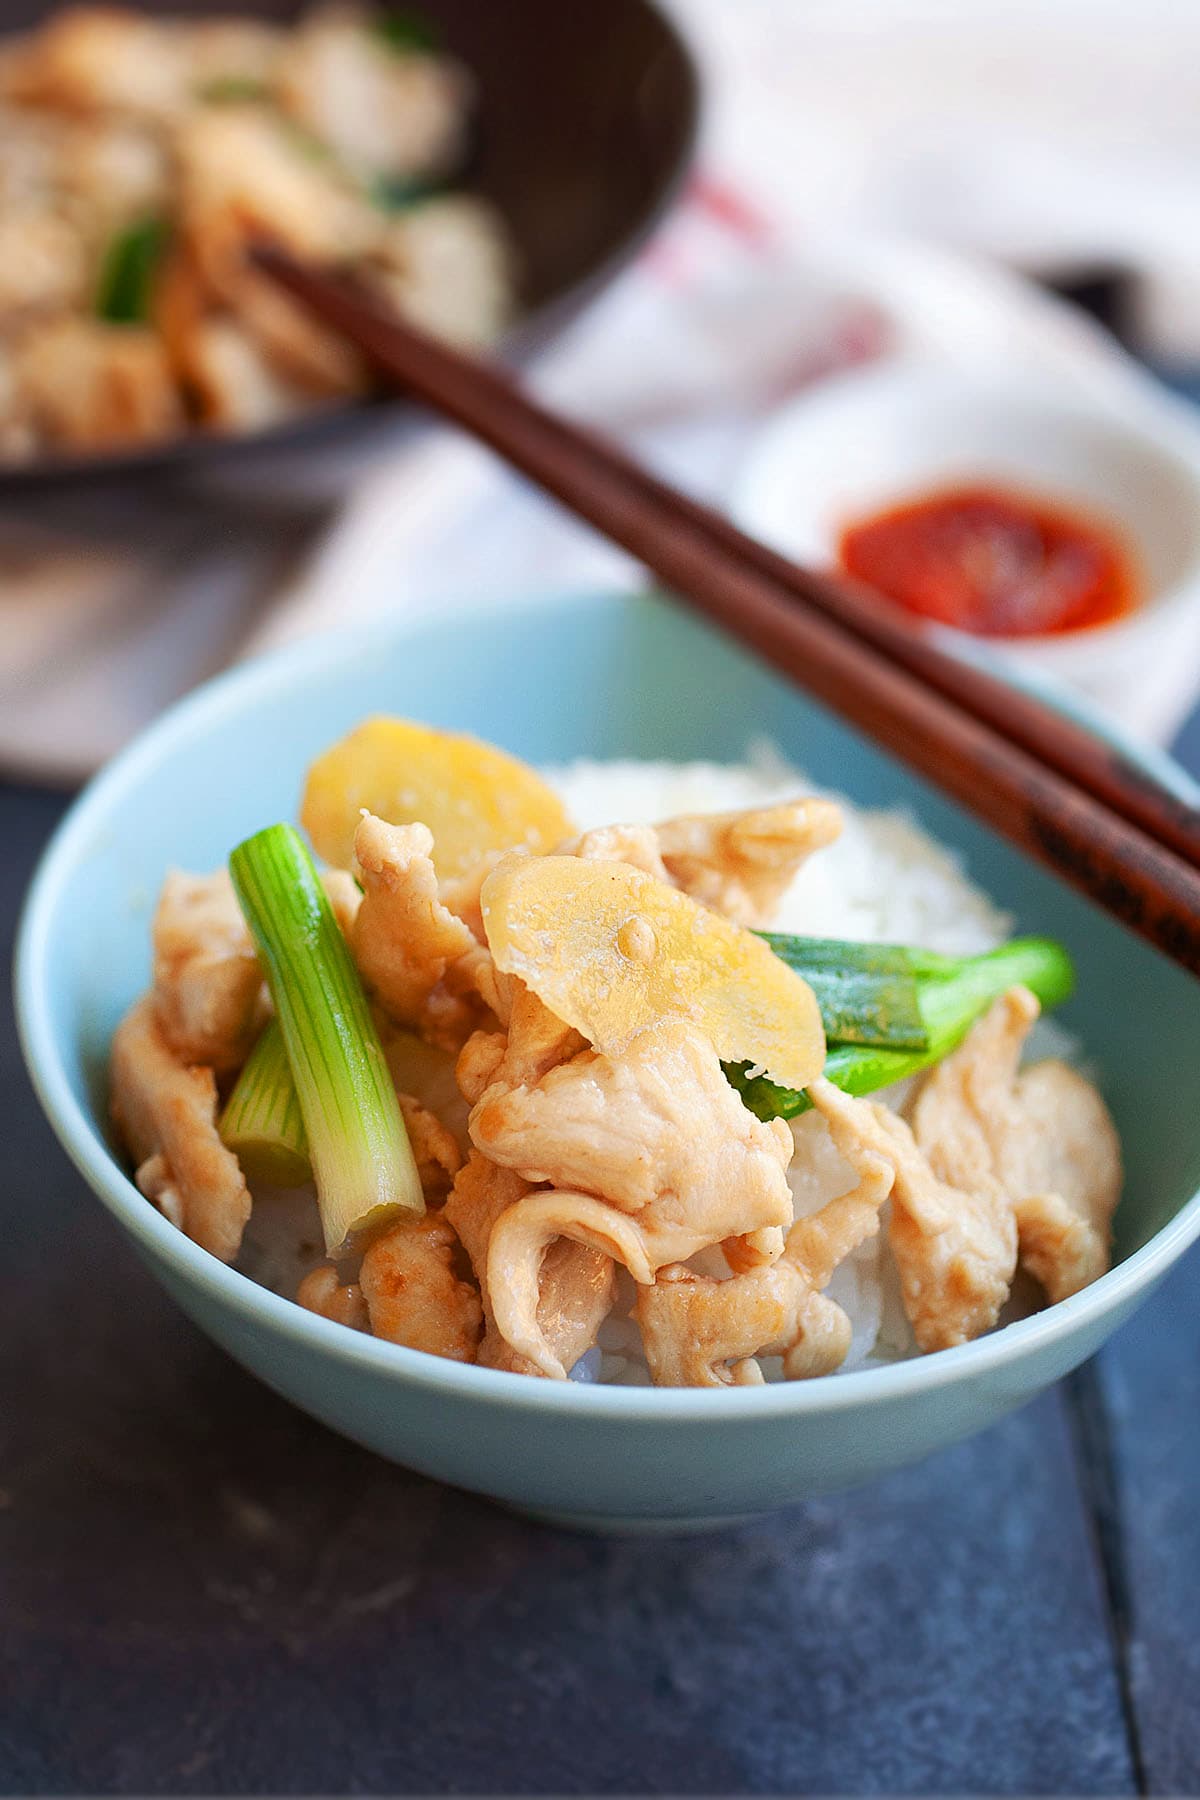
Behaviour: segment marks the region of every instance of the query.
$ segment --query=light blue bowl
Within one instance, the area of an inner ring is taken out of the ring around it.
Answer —
[[[1125,1319],[1200,1232],[1200,1111],[1189,1099],[1200,1056],[1200,1004],[1188,978],[727,643],[660,602],[593,595],[483,608],[304,645],[221,679],[173,711],[118,759],[75,804],[47,852],[28,899],[17,957],[18,1006],[27,1062],[50,1120],[76,1164],[185,1312],[247,1368],[331,1427],[405,1465],[522,1508],[585,1525],[665,1529],[744,1516],[877,1476],[994,1421],[1084,1360]],[[1078,1297],[972,1345],[885,1369],[750,1390],[659,1391],[556,1384],[445,1362],[349,1332],[258,1287],[193,1246],[139,1195],[110,1149],[105,1126],[105,1055],[116,1019],[147,980],[149,909],[167,864],[210,869],[249,831],[295,812],[302,769],[317,750],[370,711],[389,710],[477,732],[536,762],[591,756],[738,759],[763,734],[817,779],[869,804],[906,807],[963,854],[971,874],[1017,915],[1020,928],[1061,935],[1079,962],[1079,993],[1065,1015],[1099,1066],[1126,1145],[1129,1181],[1119,1217],[1118,1267]]]

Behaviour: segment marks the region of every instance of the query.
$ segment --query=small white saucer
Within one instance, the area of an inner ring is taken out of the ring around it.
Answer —
[[[1137,555],[1148,598],[1133,616],[1110,626],[1044,637],[980,639],[939,626],[926,627],[946,649],[989,663],[1010,676],[1036,675],[1042,691],[1061,683],[1124,720],[1138,734],[1163,743],[1191,705],[1200,675],[1200,434],[1181,420],[1172,403],[1136,394],[1088,393],[1023,371],[1009,381],[913,357],[833,378],[779,410],[759,435],[735,487],[734,515],[748,531],[804,563],[832,566],[839,532],[849,520],[949,483],[982,481],[1033,491],[1117,522]]]

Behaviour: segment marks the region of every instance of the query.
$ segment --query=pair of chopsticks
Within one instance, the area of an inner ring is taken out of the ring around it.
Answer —
[[[904,625],[887,604],[852,586],[796,566],[648,472],[612,444],[542,407],[496,367],[471,359],[418,332],[342,277],[323,274],[265,246],[255,258],[279,283],[354,343],[379,372],[445,418],[453,420],[571,510],[644,563],[666,586],[924,777],[1183,966],[1200,976],[1200,815],[1074,722],[938,649]]]

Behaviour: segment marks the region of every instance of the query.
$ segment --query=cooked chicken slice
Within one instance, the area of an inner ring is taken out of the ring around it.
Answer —
[[[999,998],[962,1043],[926,1080],[913,1113],[914,1134],[937,1174],[957,1187],[986,1190],[999,1183],[1015,1211],[1022,1262],[1042,1285],[1052,1302],[1069,1296],[1108,1270],[1111,1220],[1120,1194],[1122,1175],[1120,1140],[1104,1102],[1091,1084],[1063,1063],[1051,1059],[1018,1073],[1024,1042],[1039,1012],[1037,999],[1019,986]]]
[[[939,1180],[918,1146],[908,1125],[884,1106],[848,1096],[822,1079],[808,1091],[826,1121],[837,1148],[849,1161],[867,1149],[889,1162],[894,1174],[889,1242],[898,1268],[905,1305],[919,1348],[929,1351],[967,1342],[993,1327],[1008,1295],[1016,1265],[1016,1228],[1008,1198],[994,1179],[968,1191]]]
[[[172,1052],[183,1062],[204,1064],[220,1072],[238,1068],[247,1057],[263,1018],[263,974],[227,871],[199,876],[174,870],[164,880],[153,923],[154,1002],[163,1033]]]
[[[833,802],[804,797],[788,804],[727,814],[684,816],[667,821],[656,827],[659,852],[672,882],[707,906],[750,928],[768,925],[783,894],[808,856],[835,841],[841,830],[841,811]]]
[[[311,155],[269,111],[251,105],[201,109],[180,123],[176,138],[182,212],[191,243],[208,278],[221,283],[237,265],[247,237],[264,233],[300,256],[337,260],[357,256],[372,248],[379,229],[372,210],[337,173],[336,166]]]
[[[330,868],[322,872],[321,881],[332,910],[343,935],[350,939],[363,895],[349,870]]]
[[[23,48],[18,40],[0,38],[0,218],[42,208],[52,199],[58,184],[59,157],[64,123],[61,117],[49,111],[9,105],[3,97],[7,92],[6,70],[16,71]]]
[[[729,1085],[711,1044],[683,1021],[667,1021],[639,1036],[619,1061],[587,1049],[525,1086],[494,1080],[471,1112],[471,1135],[476,1148],[533,1183],[551,1182],[553,1188],[521,1198],[497,1223],[489,1249],[487,1282],[498,1326],[509,1343],[553,1377],[566,1374],[537,1325],[538,1275],[547,1246],[558,1236],[586,1243],[625,1265],[640,1283],[651,1283],[658,1269],[731,1237],[740,1237],[759,1262],[772,1262],[782,1250],[782,1230],[793,1218],[785,1173],[794,1143],[782,1120],[766,1126],[752,1116]]]
[[[233,430],[265,429],[311,407],[311,398],[300,385],[275,369],[253,339],[231,317],[202,316],[168,338],[175,370],[194,398],[203,424]]]
[[[295,1295],[299,1305],[337,1323],[362,1331],[370,1331],[368,1310],[359,1283],[342,1283],[334,1264],[324,1263],[307,1273]]]
[[[496,850],[487,853],[473,868],[463,875],[447,877],[441,882],[440,895],[443,905],[465,923],[481,946],[486,944],[486,934],[482,918],[481,889],[487,877],[507,852]]]
[[[515,976],[511,981],[511,1002],[504,1054],[491,1080],[510,1089],[535,1086],[555,1067],[575,1057],[587,1047],[582,1035],[557,1017],[534,992]]]
[[[402,1092],[397,1095],[427,1204],[439,1205],[449,1192],[463,1159],[454,1135],[437,1116],[412,1095]]]
[[[235,107],[202,111],[180,129],[181,205],[187,238],[186,265],[197,279],[205,310],[212,306],[231,315],[282,389],[276,406],[284,405],[290,388],[317,399],[360,392],[366,373],[356,353],[340,338],[312,320],[303,308],[246,264],[245,245],[255,235],[272,237],[300,255],[333,260],[360,255],[371,245],[377,228],[361,202],[328,166],[306,155],[268,114],[255,108]],[[177,329],[172,336],[178,355],[182,336]],[[232,354],[219,336],[217,353]],[[183,340],[184,348],[195,331],[194,322]],[[206,359],[214,353],[204,339]]]
[[[503,227],[488,204],[472,195],[452,194],[421,202],[388,224],[364,271],[389,301],[422,328],[453,343],[474,348],[492,344],[508,323],[513,280]]]
[[[34,203],[0,211],[0,318],[8,325],[26,315],[55,312],[78,306],[85,298],[90,275],[88,246],[73,222],[50,210],[46,203]]]
[[[65,207],[90,243],[105,251],[113,233],[164,210],[169,202],[170,168],[167,146],[155,130],[129,119],[85,118],[62,129],[56,172]]]
[[[287,41],[286,29],[251,18],[216,17],[186,22],[179,27],[183,40],[191,91],[201,97],[232,99],[243,93],[249,98],[254,88],[270,84]]]
[[[147,994],[133,1006],[116,1030],[111,1051],[111,1110],[116,1127],[137,1165],[137,1186],[190,1238],[223,1261],[232,1261],[238,1252],[251,1207],[251,1197],[236,1158],[220,1141],[217,1129],[217,1088],[211,1069],[183,1064],[172,1052],[164,1036],[152,996]]]
[[[451,1222],[471,1262],[486,1298],[485,1278],[488,1247],[493,1227],[501,1214],[530,1191],[529,1184],[513,1171],[493,1163],[473,1148],[456,1176],[444,1208],[445,1216]]]
[[[613,1304],[614,1272],[611,1259],[594,1249],[565,1239],[549,1245],[539,1271],[538,1326],[556,1358],[568,1372],[595,1341],[600,1326]],[[489,1298],[487,1278],[488,1247],[498,1217],[529,1191],[529,1185],[513,1171],[496,1166],[474,1149],[456,1179],[444,1210],[468,1252],[481,1289],[485,1327],[476,1361],[487,1367],[539,1376],[544,1372],[537,1364],[513,1350],[498,1330]]]
[[[1030,990],[1017,986],[1002,995],[973,1026],[962,1043],[928,1074],[912,1111],[913,1133],[919,1148],[937,1177],[960,1189],[989,1191],[1001,1185],[994,1146],[1006,1135],[1013,1118],[1013,1093],[1025,1041],[1041,1009]]]
[[[506,1032],[478,1030],[469,1037],[459,1054],[456,1065],[456,1079],[461,1092],[471,1106],[475,1105],[495,1080],[507,1048]]]
[[[431,1354],[465,1362],[474,1360],[482,1323],[482,1307],[475,1287],[455,1274],[454,1263],[458,1242],[451,1224],[443,1213],[428,1213],[420,1218],[404,1218],[375,1239],[363,1257],[359,1281],[374,1335]]]
[[[463,114],[470,95],[470,81],[457,64],[440,57],[393,48],[384,38],[378,21],[352,7],[328,7],[313,14],[290,34],[276,75],[279,103],[299,124],[332,149],[341,161],[361,178],[427,176],[445,171],[461,153]]]
[[[354,847],[362,872],[364,897],[355,922],[352,947],[361,973],[393,1020],[417,1029],[432,1042],[457,1048],[487,1014],[475,992],[455,993],[444,982],[451,965],[480,949],[467,926],[441,903],[432,857],[433,838],[423,824],[393,826],[367,813],[359,823]]]
[[[447,984],[458,983],[462,992],[469,990],[478,997],[486,1013],[507,1029],[510,1018],[518,978],[497,969],[490,950],[481,945],[458,961],[448,972]]]
[[[16,376],[13,357],[0,345],[0,453],[15,460],[22,460],[36,453],[38,445],[38,434],[30,417]]]
[[[112,325],[90,318],[68,317],[37,325],[24,336],[16,352],[16,377],[32,419],[63,446],[82,450],[119,444],[157,441],[173,435],[183,424],[181,405],[163,344],[152,330],[134,326]]]
[[[109,111],[168,121],[183,107],[189,95],[185,47],[175,26],[115,7],[79,6],[57,12],[39,31],[22,42],[8,74],[6,90],[15,97],[80,112]]]
[[[660,856],[656,829],[650,825],[614,825],[591,829],[561,846],[560,854],[573,855],[588,860],[621,862],[637,868],[656,879],[671,883],[671,878]]]
[[[344,338],[316,323],[300,303],[292,301],[268,278],[247,267],[240,256],[226,269],[219,261],[211,262],[206,272],[215,297],[235,318],[278,376],[314,398],[336,398],[358,394],[367,387],[367,372],[358,354]]]
[[[782,1353],[786,1379],[801,1379],[834,1372],[844,1361],[853,1336],[848,1315],[822,1292],[841,1261],[878,1230],[879,1211],[893,1184],[891,1165],[874,1153],[851,1144],[859,1180],[851,1190],[828,1201],[820,1211],[796,1222],[788,1233],[783,1256],[773,1264],[717,1281],[675,1264],[662,1271],[653,1286],[640,1289],[635,1310],[653,1379],[658,1386],[708,1386],[756,1384],[763,1377],[755,1359],[762,1352]]]
[[[749,927],[768,925],[780,898],[807,856],[835,840],[841,829],[840,810],[830,802],[804,798],[790,804],[738,813],[682,816],[656,826],[611,826],[594,829],[565,844],[560,853],[630,864],[685,891],[700,902]]]
[[[711,1044],[687,1021],[667,1020],[640,1035],[620,1060],[587,1049],[538,1076],[534,1060],[531,1082],[509,1085],[502,1068],[471,1112],[471,1140],[490,1158],[518,1170],[526,1179],[597,1195],[638,1220],[647,1255],[636,1259],[640,1268],[686,1258],[705,1245],[790,1224],[792,1208],[784,1173],[793,1149],[792,1135],[782,1120],[763,1125],[747,1110],[726,1079]]]

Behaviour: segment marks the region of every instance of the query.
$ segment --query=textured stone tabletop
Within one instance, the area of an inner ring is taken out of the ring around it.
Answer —
[[[603,1540],[551,1531],[379,1461],[294,1412],[208,1344],[161,1293],[56,1147],[20,1066],[7,990],[0,1015],[0,1105],[5,1229],[0,1284],[0,1787],[6,1793],[783,1793],[1180,1794],[1200,1789],[1200,1306],[1200,1260],[1194,1255],[1094,1364],[998,1428],[887,1481],[726,1533],[681,1540]],[[8,942],[31,865],[64,803],[20,788],[0,789],[0,930]]]

